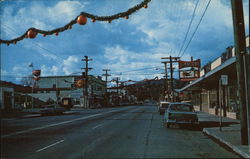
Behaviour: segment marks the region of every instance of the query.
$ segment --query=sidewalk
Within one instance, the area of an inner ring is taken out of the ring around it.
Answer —
[[[222,131],[220,131],[220,129],[217,124],[217,127],[206,127],[206,125],[203,129],[203,133],[204,133],[214,139],[218,142],[230,149],[241,156],[245,158],[250,158],[250,146],[246,145],[241,145],[241,139],[240,126],[240,122],[239,120],[223,117],[222,121],[223,123]],[[199,112],[199,118],[201,122],[206,121],[219,122],[220,120],[219,116],[213,115],[207,113],[201,112]]]

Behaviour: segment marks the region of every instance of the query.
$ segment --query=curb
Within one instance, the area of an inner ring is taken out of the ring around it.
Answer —
[[[250,155],[246,153],[241,150],[236,146],[235,146],[228,142],[222,139],[216,135],[211,133],[205,128],[203,129],[203,133],[204,133],[209,136],[223,144],[239,155],[244,158],[250,158]]]

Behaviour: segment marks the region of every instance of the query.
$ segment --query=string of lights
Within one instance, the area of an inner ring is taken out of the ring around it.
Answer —
[[[144,0],[144,1],[139,4],[138,4],[124,12],[122,12],[109,16],[99,16],[95,15],[85,12],[81,12],[79,16],[69,22],[69,23],[62,27],[56,28],[52,30],[48,31],[42,30],[35,28],[30,28],[22,35],[16,38],[9,40],[4,40],[0,39],[0,44],[4,43],[5,44],[9,45],[10,44],[15,44],[20,41],[26,38],[30,38],[32,39],[36,37],[38,33],[43,34],[44,37],[48,35],[53,35],[54,33],[57,37],[59,34],[59,33],[69,29],[72,29],[72,26],[77,23],[81,25],[85,25],[87,22],[87,18],[93,19],[92,20],[92,22],[99,21],[106,21],[109,23],[110,23],[114,20],[121,18],[129,19],[129,15],[130,15],[142,8],[146,8],[148,7],[148,3],[152,0]]]

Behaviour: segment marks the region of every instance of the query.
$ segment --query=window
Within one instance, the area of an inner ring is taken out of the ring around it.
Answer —
[[[171,106],[171,110],[176,111],[181,111],[190,112],[194,111],[194,110],[192,106],[192,105],[178,104],[174,104],[172,105]]]

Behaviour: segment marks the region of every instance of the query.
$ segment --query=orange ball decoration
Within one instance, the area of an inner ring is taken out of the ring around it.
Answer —
[[[38,33],[33,30],[29,30],[27,36],[29,37],[27,38],[32,38],[32,39],[36,37],[37,34]]]
[[[83,80],[79,80],[76,82],[76,86],[79,87],[83,87],[84,83],[84,81]]]
[[[146,5],[144,5],[144,8],[148,8],[148,6]]]
[[[81,15],[79,17],[78,15],[77,22],[77,23],[81,25],[85,25],[87,22],[87,18],[85,16]]]
[[[125,19],[129,19],[129,16],[125,16]]]

